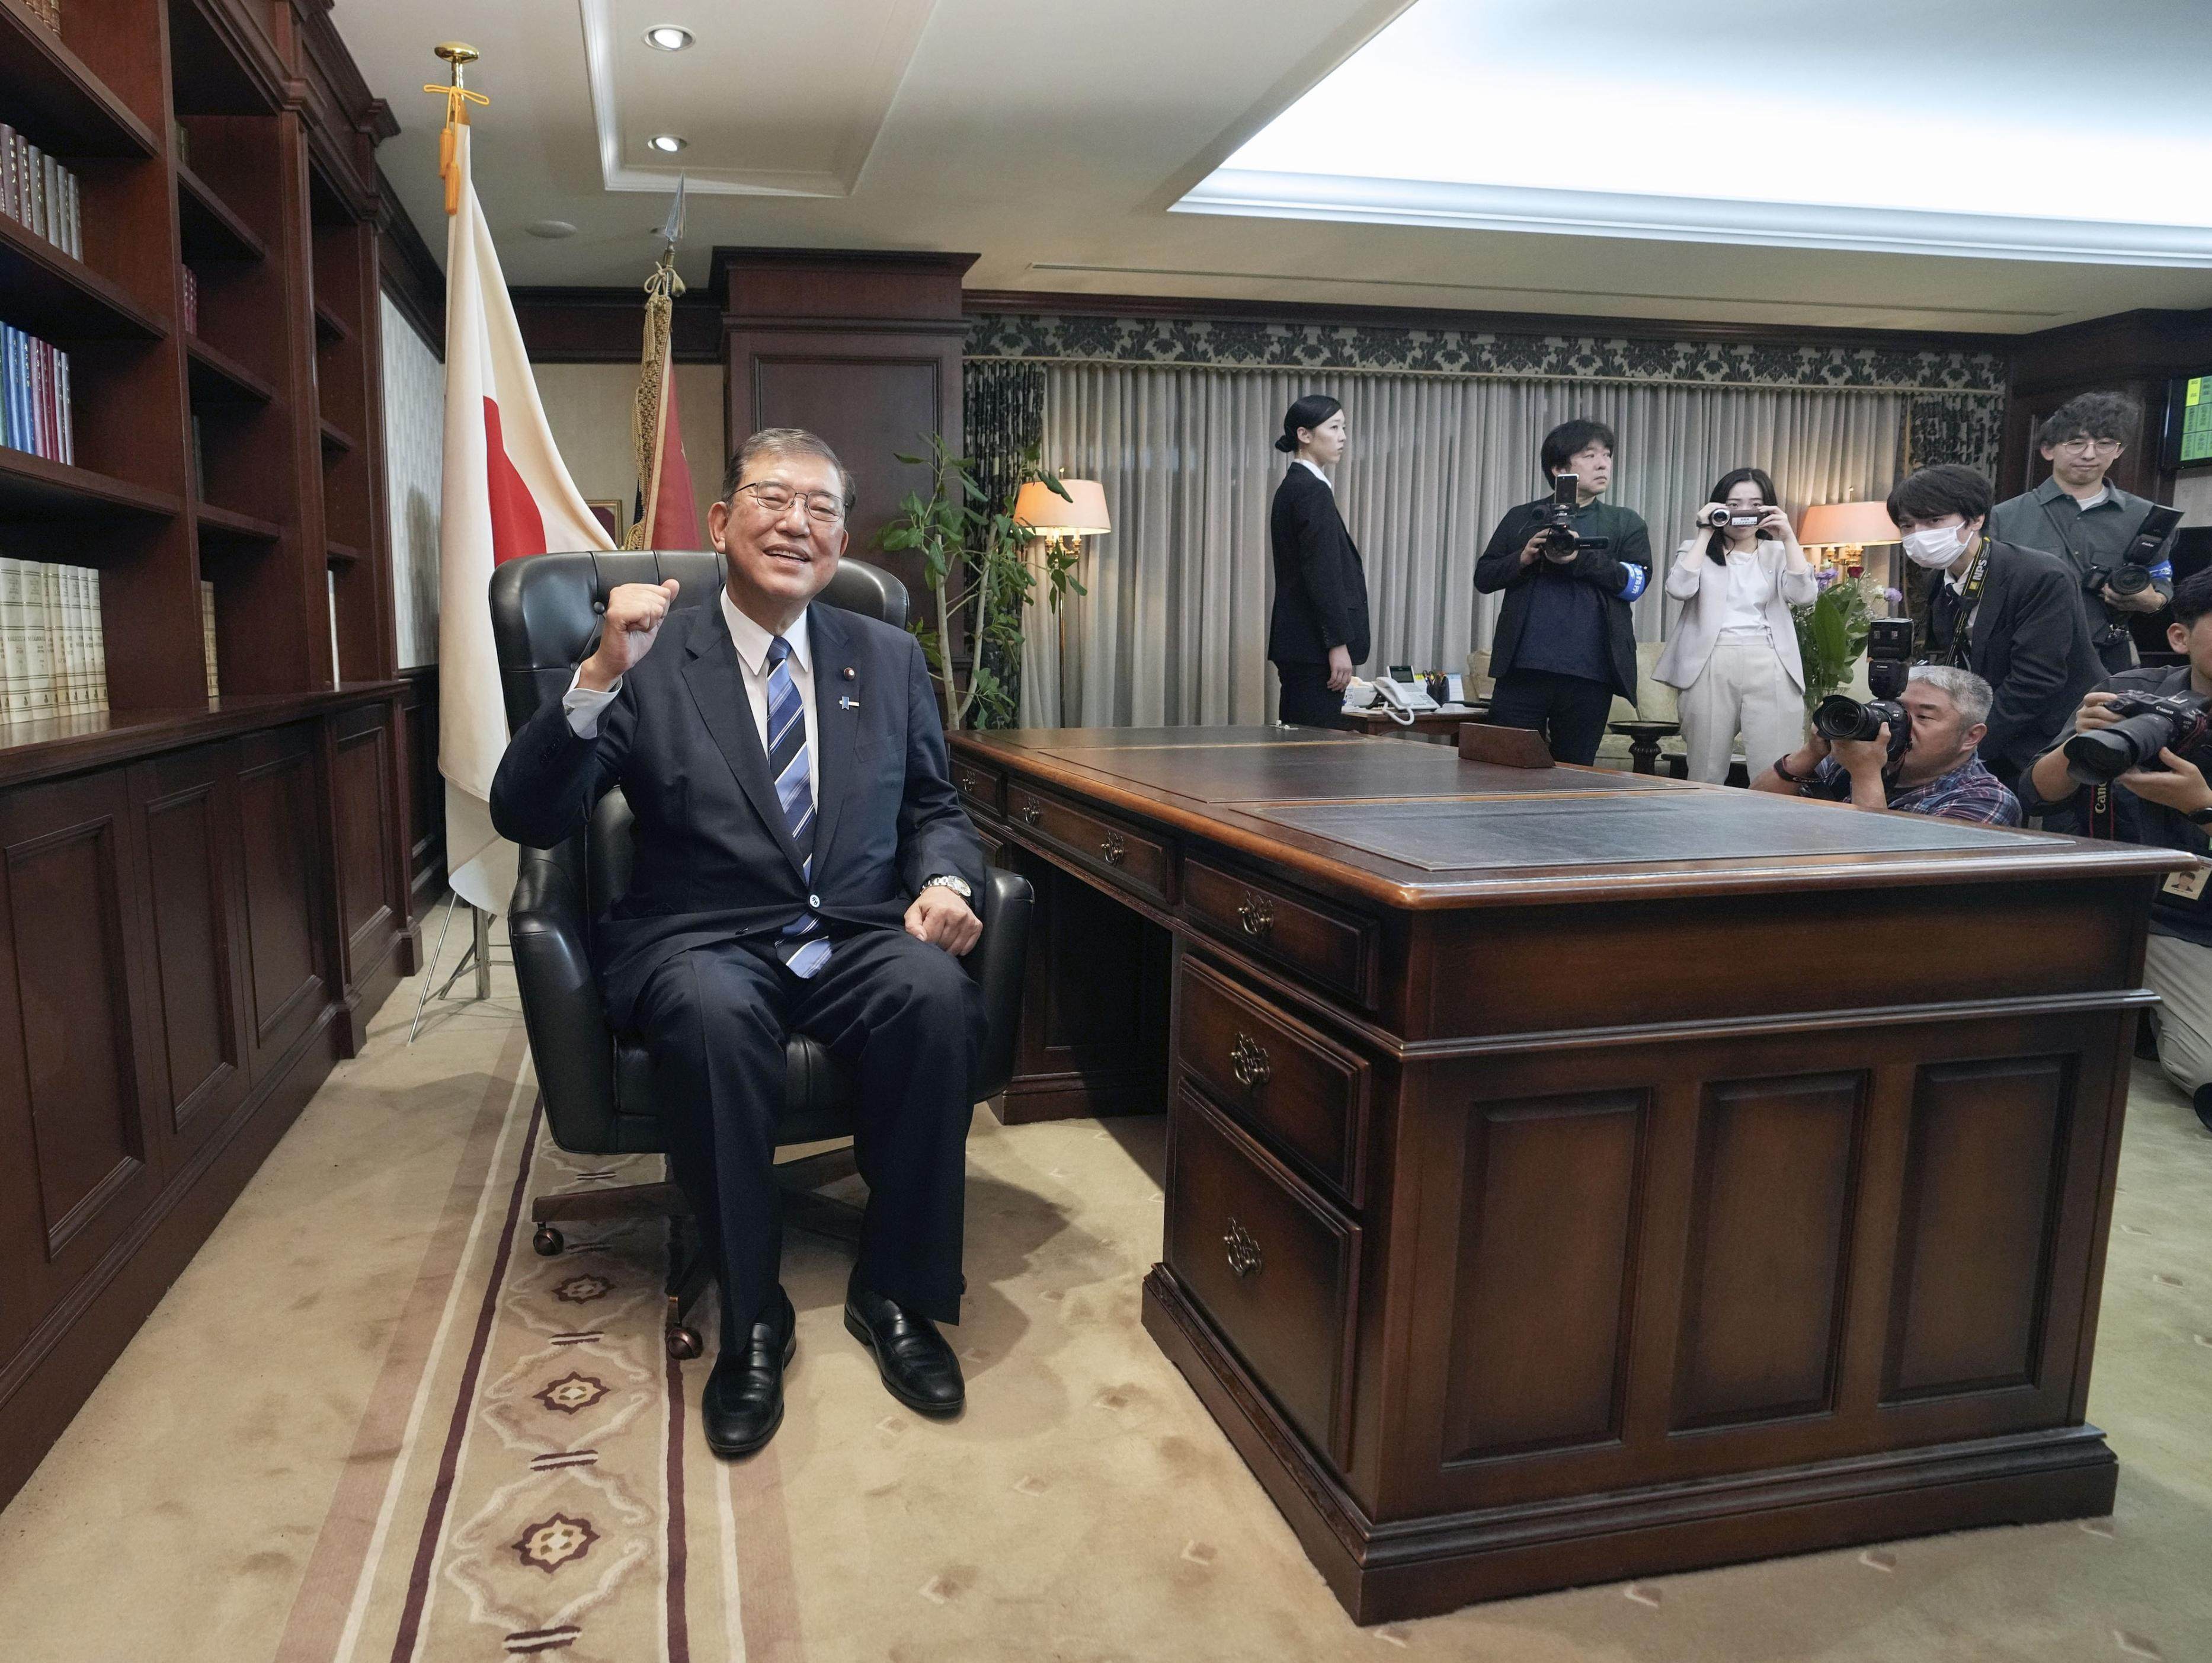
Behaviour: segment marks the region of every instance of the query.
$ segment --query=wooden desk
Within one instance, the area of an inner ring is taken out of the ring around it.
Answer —
[[[2083,1415],[2113,1181],[2152,885],[2176,856],[1574,768],[1528,773],[1464,762],[1442,748],[1298,730],[1028,731],[957,736],[955,773],[998,857],[1043,877],[1024,1057],[1073,1010],[1119,1012],[1128,1030],[1091,1054],[1127,1063],[1146,1048],[1171,1116],[1163,1259],[1145,1282],[1146,1325],[1230,1436],[1352,1616],[1373,1623],[1504,1595],[1938,1530],[2108,1512],[2117,1464]],[[1171,952],[1172,1026],[1112,979],[1152,949],[1112,944],[1115,920]],[[1051,915],[1073,893],[1119,910],[1084,915],[1077,937]],[[1084,1109],[1081,1069],[1054,1085],[1062,1111]]]

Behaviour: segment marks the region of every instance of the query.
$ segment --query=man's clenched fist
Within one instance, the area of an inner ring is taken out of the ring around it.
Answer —
[[[981,937],[981,920],[964,900],[949,887],[933,886],[923,888],[905,913],[904,924],[907,933],[923,941],[937,945],[956,957],[965,956]]]
[[[616,586],[608,595],[599,643],[596,650],[580,667],[579,685],[596,691],[605,691],[649,653],[680,586],[672,578],[658,584],[631,583]]]

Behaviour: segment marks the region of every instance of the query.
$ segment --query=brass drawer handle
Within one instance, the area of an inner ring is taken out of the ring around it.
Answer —
[[[1020,816],[1026,824],[1033,827],[1038,824],[1042,818],[1042,807],[1033,800],[1023,802],[1020,811]]]
[[[1259,1273],[1263,1269],[1263,1257],[1259,1244],[1237,1218],[1231,1215],[1228,1230],[1223,1239],[1226,1249],[1228,1264],[1234,1275],[1240,1279]]]
[[[963,771],[959,777],[958,781],[959,789],[963,792],[973,794],[978,791],[978,783],[976,777],[971,773]]]
[[[1249,1034],[1240,1032],[1237,1035],[1230,1053],[1231,1072],[1240,1085],[1251,1089],[1266,1083],[1271,1079],[1271,1065],[1266,1048]]]
[[[1274,921],[1270,904],[1264,896],[1249,892],[1237,909],[1243,931],[1255,939],[1265,937],[1270,931]]]
[[[1101,842],[1101,852],[1104,862],[1110,866],[1119,865],[1125,857],[1126,849],[1123,840],[1118,833],[1108,832]]]

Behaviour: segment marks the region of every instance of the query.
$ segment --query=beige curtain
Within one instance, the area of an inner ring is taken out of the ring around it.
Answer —
[[[1577,415],[1607,422],[1620,436],[1613,498],[1639,512],[1650,526],[1656,570],[1636,610],[1640,638],[1661,639],[1674,610],[1661,592],[1667,563],[1714,479],[1735,466],[1766,468],[1794,516],[1807,504],[1886,494],[1895,472],[1910,393],[1835,391],[1053,362],[1047,367],[1043,439],[1048,466],[1102,483],[1115,531],[1086,544],[1081,576],[1090,592],[1055,615],[1032,606],[1024,660],[1021,717],[1025,726],[1249,724],[1273,720],[1273,696],[1265,652],[1272,584],[1267,511],[1285,460],[1271,448],[1284,410],[1302,393],[1324,392],[1346,404],[1352,445],[1335,480],[1340,506],[1365,560],[1374,630],[1369,668],[1393,663],[1455,670],[1471,645],[1487,645],[1500,598],[1474,595],[1473,568],[1492,527],[1506,509],[1540,493],[1536,448],[1548,428]]]

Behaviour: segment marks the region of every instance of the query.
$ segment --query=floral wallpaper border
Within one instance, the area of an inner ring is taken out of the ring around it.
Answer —
[[[1656,381],[1720,386],[1916,390],[1997,399],[2004,398],[2008,365],[2001,353],[1902,350],[1889,346],[1681,340],[1236,320],[1172,320],[1042,314],[988,314],[970,318],[965,351],[971,360],[1062,360],[1226,368],[1322,369]]]

